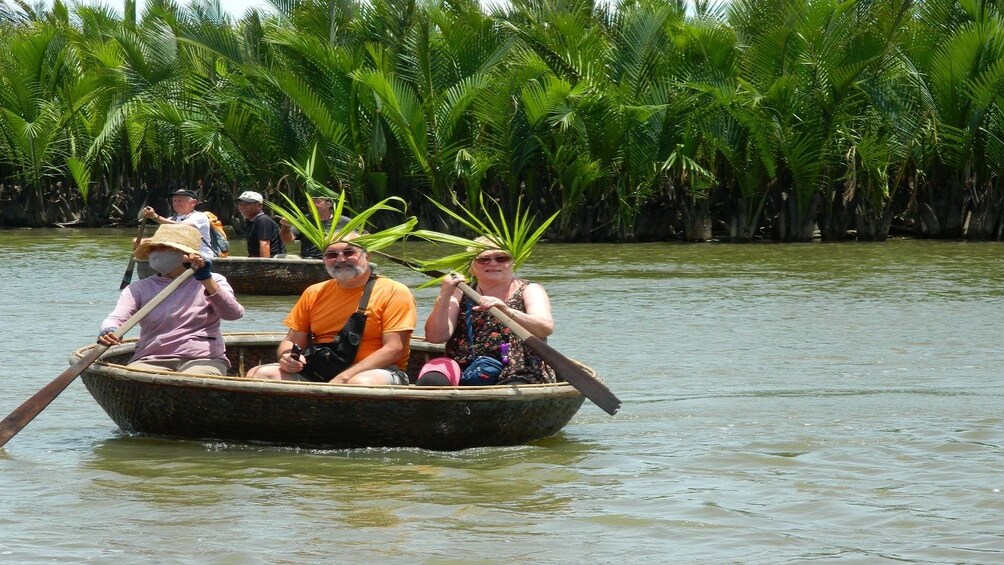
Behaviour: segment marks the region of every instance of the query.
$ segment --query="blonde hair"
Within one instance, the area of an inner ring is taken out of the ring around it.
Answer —
[[[480,246],[469,246],[465,249],[469,252],[481,254],[479,253],[490,250],[504,250],[497,241],[490,237],[486,236],[479,236],[472,241],[479,243],[484,244],[484,247]]]

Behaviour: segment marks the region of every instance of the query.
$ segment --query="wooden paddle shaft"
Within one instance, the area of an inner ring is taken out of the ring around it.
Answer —
[[[496,307],[492,307],[488,311],[521,339],[525,341],[534,336],[528,330]],[[461,282],[457,285],[462,291],[465,294],[475,302],[475,304],[479,304],[482,297],[478,292],[465,282]]]
[[[608,414],[615,415],[622,403],[603,383],[589,373],[585,369],[550,346],[543,340],[533,335],[521,325],[496,307],[492,307],[488,311],[520,338],[527,346],[541,357],[563,379]],[[373,252],[391,261],[432,277],[443,277],[447,274],[440,271],[423,269],[416,263],[378,251]],[[476,303],[480,303],[481,295],[464,282],[457,284],[462,292]]]
[[[108,346],[98,344],[83,358],[58,376],[0,422],[0,447],[4,446],[12,437],[18,433],[55,399],[71,382],[92,364],[107,350]],[[193,269],[186,269],[167,286],[118,328],[113,335],[120,338],[139,322],[182,284],[194,275]]]
[[[605,385],[596,379],[580,366],[559,352],[507,315],[502,312],[500,308],[494,306],[489,309],[490,313],[511,331],[519,337],[529,348],[535,352],[546,362],[567,382],[581,392],[595,404],[609,414],[614,415],[620,408],[621,402]],[[465,282],[459,282],[458,286],[462,292],[476,303],[480,303],[482,296]]]
[[[127,267],[120,285],[120,290],[123,290],[131,282],[135,265],[135,246],[130,257]],[[140,208],[140,215],[138,221],[138,228],[136,240],[137,244],[140,243],[144,234],[146,224],[146,220],[142,215],[146,205],[147,199],[145,198]]]

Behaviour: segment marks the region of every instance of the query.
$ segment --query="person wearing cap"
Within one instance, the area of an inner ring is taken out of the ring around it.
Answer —
[[[333,222],[334,202],[330,197],[320,196],[311,198],[317,211],[323,228],[326,232],[330,230]],[[288,222],[284,217],[279,220],[280,230],[280,236],[283,242],[288,244],[300,238],[299,231]],[[300,256],[304,258],[321,259],[324,254],[309,240],[301,239],[300,250]],[[349,222],[350,218],[343,215],[339,219],[336,227],[340,228]]]
[[[278,224],[263,212],[264,199],[260,193],[253,191],[244,191],[238,196],[237,203],[238,210],[247,222],[247,233],[246,237],[248,257],[273,257],[286,253],[285,246],[281,237]]]
[[[200,253],[208,259],[216,256],[210,245],[210,234],[211,224],[208,216],[204,213],[195,209],[199,201],[197,194],[191,190],[182,188],[171,193],[171,201],[174,215],[169,217],[162,217],[150,206],[145,207],[142,212],[142,218],[150,219],[161,225],[182,223],[192,225],[200,232],[201,242],[198,248]]]
[[[244,308],[238,303],[226,278],[211,271],[212,262],[197,251],[201,234],[192,226],[181,222],[160,225],[153,236],[143,241],[134,252],[137,259],[148,260],[156,275],[133,282],[121,292],[116,306],[102,323],[97,343],[112,346],[121,342],[113,333],[190,266],[195,270],[194,276],[182,284],[140,321],[140,335],[133,355],[127,366],[160,371],[165,370],[210,375],[225,375],[230,365],[226,357],[224,342],[220,327],[221,320],[238,320],[244,315]]]
[[[248,378],[323,381],[344,384],[387,385],[408,385],[410,380],[405,372],[410,352],[410,339],[417,322],[417,309],[413,295],[405,284],[374,274],[366,249],[351,243],[358,235],[353,233],[328,245],[324,253],[324,263],[333,280],[314,284],[305,290],[283,323],[290,329],[276,351],[279,362],[252,368],[247,374]],[[315,363],[309,355],[308,345],[334,347],[343,358],[312,373],[308,366]],[[351,332],[359,327],[353,316],[365,300],[365,320],[361,334]],[[355,343],[350,349],[344,345]]]

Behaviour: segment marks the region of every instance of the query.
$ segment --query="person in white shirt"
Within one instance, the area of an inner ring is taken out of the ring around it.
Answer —
[[[208,216],[204,213],[194,209],[199,201],[197,194],[193,191],[186,189],[180,189],[172,193],[171,203],[175,214],[169,217],[162,217],[150,206],[145,207],[142,213],[143,218],[154,220],[157,224],[177,224],[182,223],[191,225],[199,231],[201,238],[199,253],[206,258],[212,258],[216,256],[210,245],[210,233],[211,225]]]

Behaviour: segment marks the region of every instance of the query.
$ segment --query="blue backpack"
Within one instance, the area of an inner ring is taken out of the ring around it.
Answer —
[[[227,236],[222,223],[212,212],[205,212],[210,222],[210,247],[217,257],[225,257],[229,255],[229,244]]]
[[[492,385],[497,384],[505,366],[500,360],[489,356],[476,356],[462,373],[459,384],[463,386],[480,385]],[[474,353],[474,342],[472,312],[473,303],[469,300],[466,304],[465,319],[468,340],[472,353]]]
[[[479,356],[474,359],[462,373],[459,384],[463,386],[482,385],[493,385],[498,383],[499,377],[505,367],[500,361],[492,357],[486,356]]]

